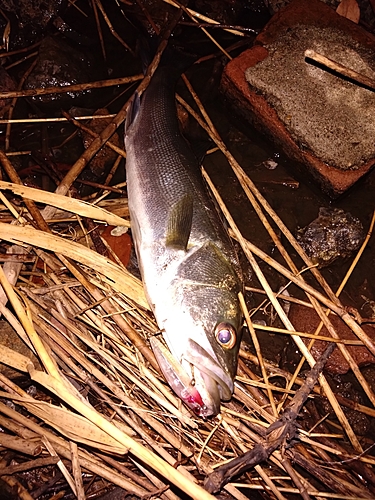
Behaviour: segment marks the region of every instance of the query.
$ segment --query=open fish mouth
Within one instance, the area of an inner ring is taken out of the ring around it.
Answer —
[[[212,357],[208,352],[191,339],[188,340],[188,348],[181,363],[169,352],[155,336],[150,339],[152,349],[163,374],[169,384],[174,391],[182,400],[197,416],[204,417],[216,416],[220,411],[220,405],[222,400],[226,401],[230,399],[232,395],[234,386],[232,379]]]

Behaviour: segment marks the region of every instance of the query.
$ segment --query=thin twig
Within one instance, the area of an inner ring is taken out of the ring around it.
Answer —
[[[96,4],[100,11],[112,35],[122,44],[124,48],[130,52],[133,56],[136,56],[134,52],[118,34],[114,28],[107,15],[104,9],[100,0],[94,0],[95,5]]]
[[[54,94],[76,92],[81,92],[87,90],[111,87],[135,82],[143,79],[143,75],[139,74],[129,77],[123,77],[114,79],[102,80],[94,82],[84,83],[71,85],[48,87],[44,88],[28,89],[13,91],[0,92],[0,99],[12,98],[29,97],[40,96]]]
[[[304,54],[307,61],[311,60],[319,64],[324,66],[333,71],[361,85],[363,85],[375,91],[375,80],[359,73],[329,58],[310,49],[307,49]]]
[[[87,126],[83,124],[80,123],[68,113],[64,111],[62,111],[63,116],[73,124],[80,129],[86,132],[92,136],[92,137],[96,138],[100,135],[94,131]],[[106,142],[106,146],[110,147],[111,149],[123,157],[126,158],[126,154],[124,150],[120,148],[110,141],[109,140]]]
[[[217,493],[227,482],[231,481],[232,477],[237,476],[243,473],[261,462],[265,461],[274,451],[283,445],[284,446],[293,439],[297,431],[296,420],[301,410],[318,379],[328,358],[336,347],[330,343],[320,358],[311,369],[306,378],[304,383],[297,392],[281,417],[270,426],[267,431],[267,436],[264,443],[255,445],[253,449],[245,454],[218,468],[211,474],[206,479],[204,484],[206,489],[211,493]]]

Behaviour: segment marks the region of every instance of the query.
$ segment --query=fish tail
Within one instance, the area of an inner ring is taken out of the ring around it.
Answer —
[[[158,44],[158,38],[155,36],[144,36],[142,35],[137,39],[136,52],[139,57],[141,61],[143,74],[146,74],[148,68],[151,63],[154,56],[157,50]]]
[[[162,57],[161,61],[161,65],[170,67],[173,72],[177,75],[180,75],[196,62],[199,56],[195,53],[190,52],[177,45],[170,43],[165,50]]]
[[[198,58],[198,54],[190,52],[175,44],[170,42],[164,51],[160,62],[159,67],[163,68],[167,67],[171,78],[176,77],[176,78],[189,68]],[[159,43],[159,37],[150,35],[148,36],[140,36],[137,42],[137,52],[141,60],[143,73],[145,74],[155,54],[156,54]]]

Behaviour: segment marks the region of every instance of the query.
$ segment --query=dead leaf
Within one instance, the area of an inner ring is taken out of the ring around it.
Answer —
[[[360,10],[358,4],[356,0],[342,0],[338,7],[337,6],[336,12],[340,15],[354,22],[354,23],[358,24],[360,17]]]
[[[125,267],[128,265],[130,259],[131,249],[131,240],[130,235],[126,232],[122,232],[120,235],[113,226],[107,226],[102,233],[101,236],[107,243],[111,248]],[[109,259],[114,260],[110,254]]]

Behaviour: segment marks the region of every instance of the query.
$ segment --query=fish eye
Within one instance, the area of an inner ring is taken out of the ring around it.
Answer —
[[[221,323],[216,326],[215,332],[215,337],[218,343],[225,349],[231,349],[235,346],[237,339],[237,335],[236,331],[233,326],[227,323]]]

